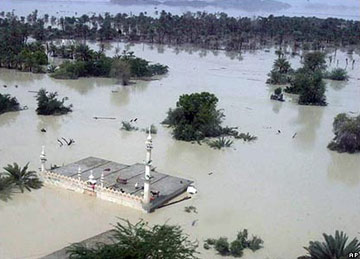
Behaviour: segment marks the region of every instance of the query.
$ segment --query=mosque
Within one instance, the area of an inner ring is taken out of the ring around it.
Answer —
[[[193,182],[189,180],[157,172],[152,166],[151,152],[153,148],[152,137],[150,131],[146,141],[146,159],[144,163],[136,163],[132,165],[123,164],[95,157],[88,157],[76,162],[54,169],[46,169],[46,162],[47,160],[44,145],[40,156],[41,164],[41,176],[45,184],[53,185],[73,191],[94,196],[101,199],[147,212],[151,212],[165,203],[184,192],[189,188],[195,189],[191,186]]]

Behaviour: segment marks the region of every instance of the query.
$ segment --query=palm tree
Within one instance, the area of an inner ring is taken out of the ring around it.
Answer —
[[[0,172],[0,176],[2,175],[15,185],[15,186],[19,188],[22,193],[24,192],[24,189],[31,191],[31,189],[37,189],[42,188],[43,184],[38,177],[35,171],[27,171],[29,162],[22,169],[16,162],[12,165],[8,164],[8,166],[4,168],[5,172],[1,173]]]
[[[8,177],[0,177],[0,200],[6,201],[11,198],[13,184],[9,179]]]
[[[348,238],[346,234],[342,232],[336,231],[335,234],[335,238],[331,235],[323,234],[325,242],[314,241],[310,241],[309,247],[303,247],[308,251],[309,256],[298,257],[300,258],[307,259],[343,259],[348,258],[349,254],[360,253],[360,242],[355,238],[347,245],[346,245]]]

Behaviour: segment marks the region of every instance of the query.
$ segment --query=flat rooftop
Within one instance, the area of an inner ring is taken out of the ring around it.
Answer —
[[[87,181],[89,176],[92,171],[95,180],[100,184],[100,178],[102,173],[104,173],[104,186],[120,191],[141,197],[143,196],[143,192],[142,188],[144,185],[145,165],[138,163],[132,165],[128,165],[94,157],[88,157],[79,161],[51,170],[52,172],[77,179],[78,177],[78,168],[81,167],[81,180]],[[155,200],[151,201],[150,206],[151,210],[156,208],[185,191],[192,181],[185,179],[158,172],[155,170],[151,172],[151,184],[150,191],[159,192],[159,196]],[[117,181],[117,179],[125,180],[127,181]],[[134,187],[137,183],[138,188]]]

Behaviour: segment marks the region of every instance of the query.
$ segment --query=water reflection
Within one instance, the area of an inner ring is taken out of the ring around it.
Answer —
[[[119,86],[115,88],[114,88],[111,93],[110,98],[111,103],[119,107],[125,106],[129,104],[129,100],[130,90],[128,86]]]
[[[43,74],[36,74],[28,72],[21,72],[17,70],[13,69],[9,70],[10,69],[0,68],[0,77],[2,82],[8,86],[13,86],[17,85],[20,86],[29,85],[29,82],[33,82],[36,80],[41,80],[46,76]]]
[[[15,122],[16,121],[18,116],[19,116],[20,112],[5,112],[7,113],[0,114],[0,127],[4,126],[8,126]]]
[[[277,101],[272,101],[272,109],[274,113],[279,114],[281,107],[282,109],[283,103],[284,102]]]
[[[297,132],[297,136],[296,138],[298,142],[299,146],[305,149],[312,149],[317,136],[316,132],[319,127],[320,126],[324,111],[324,107],[310,106],[303,106],[299,105],[298,110],[298,116],[295,122],[301,126],[300,130]]]
[[[330,152],[331,160],[328,166],[327,173],[328,171],[328,177],[333,180],[341,182],[349,186],[357,186],[360,181],[359,158],[357,154],[353,154],[339,153],[332,151],[328,151]]]
[[[342,89],[346,86],[347,82],[345,81],[328,80],[327,80],[326,79],[326,84],[330,86],[330,87],[336,91],[338,91]]]
[[[70,113],[66,115],[52,116],[45,116],[41,115],[37,116],[38,121],[37,126],[37,132],[40,134],[42,134],[41,129],[51,130],[53,132],[58,132],[62,125],[66,120],[71,120],[71,113]]]
[[[96,87],[107,87],[112,86],[116,83],[113,79],[105,78],[78,78],[80,79],[72,80],[67,80],[51,79],[59,83],[66,86],[82,95],[86,95]]]

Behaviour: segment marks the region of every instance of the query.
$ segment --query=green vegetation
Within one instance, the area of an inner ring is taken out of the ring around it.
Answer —
[[[101,51],[97,52],[92,50],[86,45],[77,45],[74,49],[75,62],[67,61],[60,65],[60,68],[53,73],[52,76],[57,79],[76,79],[80,77],[94,76],[95,77],[111,77],[115,78],[124,85],[129,84],[130,77],[150,77],[154,75],[163,74],[168,72],[167,66],[159,65],[161,64],[150,65],[148,61],[134,56],[132,52],[128,52],[124,51],[121,55],[116,56],[113,58],[106,57]]]
[[[326,67],[325,54],[318,52],[312,52],[305,54],[303,62],[303,67],[298,69],[294,74],[293,78],[291,81],[291,86],[285,89],[286,92],[295,94],[299,94],[299,99],[298,103],[304,105],[318,105],[323,106],[327,104],[325,94],[326,89],[325,84],[323,80],[323,75],[325,71]]]
[[[329,143],[328,148],[335,151],[342,152],[346,152],[351,153],[360,152],[360,114],[356,117],[351,117],[346,114],[342,113],[336,116],[333,123],[333,131],[335,135],[334,139]]]
[[[155,125],[151,124],[150,129],[150,133],[153,134],[157,134],[157,129]],[[149,131],[149,128],[146,128],[142,130],[145,131],[148,135]]]
[[[289,62],[284,56],[284,54],[280,51],[278,54],[278,59],[276,59],[274,63],[273,68],[269,74],[269,78],[266,83],[271,84],[276,84],[274,85],[281,84],[286,84],[290,82],[293,71]]]
[[[221,237],[218,239],[209,239],[205,240],[204,247],[205,249],[209,249],[213,246],[217,252],[221,255],[226,256],[231,255],[234,257],[241,257],[243,254],[243,250],[248,248],[254,252],[262,248],[263,240],[254,235],[251,239],[248,239],[248,233],[247,229],[243,229],[245,230],[239,232],[235,240],[229,243],[227,237]]]
[[[64,105],[64,101],[68,99],[66,97],[61,100],[61,101],[57,99],[58,94],[57,92],[51,93],[47,93],[45,89],[41,89],[38,91],[37,98],[37,104],[38,106],[36,110],[37,114],[42,115],[60,115],[65,114],[72,111],[72,105],[66,106]]]
[[[326,101],[325,93],[326,89],[324,81],[323,82],[321,73],[317,72],[318,73],[300,75],[298,76],[302,77],[301,82],[301,84],[299,84],[300,92],[299,100],[299,104],[306,105],[317,105],[324,106],[327,104]]]
[[[10,198],[15,189],[18,189],[22,193],[26,190],[30,191],[33,189],[39,189],[44,185],[39,179],[35,171],[28,171],[28,163],[22,168],[16,163],[12,164],[14,165],[9,165],[4,168],[5,172],[0,172],[0,199],[5,201]]]
[[[195,212],[193,213],[197,213],[197,210],[195,206],[188,206],[184,208],[184,211],[188,213]]]
[[[348,237],[344,232],[335,231],[335,236],[324,234],[323,235],[325,242],[315,241],[310,241],[310,242],[308,247],[304,247],[309,254],[298,258],[307,259],[323,259],[327,258],[338,259],[349,258],[351,253],[353,255],[360,252],[360,242],[355,237],[351,242],[347,243]]]
[[[248,132],[246,133],[237,133],[234,135],[235,139],[241,139],[247,142],[255,141],[257,138],[257,136],[252,135]]]
[[[233,143],[231,139],[224,137],[227,136],[237,139],[242,139],[245,141],[252,141],[257,139],[257,137],[251,136],[248,132],[247,134],[238,132],[236,127],[222,127],[221,125],[222,121],[225,116],[222,111],[217,109],[217,104],[218,100],[216,96],[207,92],[186,94],[180,96],[175,109],[169,109],[167,117],[162,123],[173,128],[172,134],[175,139],[186,141],[197,141],[200,145],[202,140],[211,147],[215,149],[220,149],[224,147],[231,147]],[[215,140],[207,139],[217,137]]]
[[[25,17],[18,18],[12,13],[4,13],[0,19],[0,36],[7,31],[12,30],[21,37],[19,43],[24,42],[30,36],[39,41],[51,41],[57,39],[87,39],[104,41],[119,40],[134,42],[144,42],[162,44],[192,44],[202,48],[213,49],[223,49],[235,51],[258,48],[272,44],[282,45],[293,43],[294,49],[299,48],[318,50],[325,46],[342,46],[359,44],[360,40],[357,36],[360,32],[360,22],[333,18],[322,19],[313,17],[299,17],[273,16],[252,18],[248,17],[235,18],[223,13],[217,13],[211,14],[203,12],[192,13],[188,12],[182,15],[176,15],[163,11],[157,16],[146,15],[142,12],[138,15],[130,15],[123,13],[112,15],[108,13],[90,16],[84,15],[77,17],[56,17],[52,16],[49,21],[49,15],[39,16],[37,10]],[[68,49],[60,49],[56,54],[68,52]],[[54,50],[50,43],[48,50]]]
[[[165,119],[163,123],[173,127],[173,135],[175,139],[187,141],[200,140],[204,139],[206,137],[216,137],[221,135],[222,131],[221,123],[224,116],[222,112],[216,108],[218,100],[215,95],[205,92],[200,93],[186,94],[180,96],[175,109],[169,109],[167,118]]]
[[[341,68],[336,68],[331,71],[324,74],[324,78],[333,80],[342,81],[348,80],[348,75],[346,70]]]
[[[119,59],[112,61],[112,63],[110,72],[110,76],[117,79],[119,83],[121,80],[122,85],[128,85],[130,80],[131,73],[130,72],[130,68],[129,64]]]
[[[135,224],[125,221],[116,224],[113,234],[113,243],[109,244],[98,243],[96,247],[90,248],[80,244],[73,244],[67,251],[71,259],[121,259],[158,258],[189,259],[196,258],[197,243],[190,241],[179,226],[161,225],[156,225],[152,227],[142,221]]]
[[[16,98],[14,97],[12,97],[8,94],[1,94],[0,92],[0,114],[11,111],[18,111],[20,108],[19,104]]]
[[[233,141],[224,137],[219,137],[218,139],[214,140],[209,140],[207,144],[212,148],[217,149],[221,149],[225,147],[231,147],[233,143]]]
[[[132,125],[131,122],[125,121],[120,122],[122,123],[122,125],[121,129],[127,131],[137,131],[138,129],[138,128]]]

